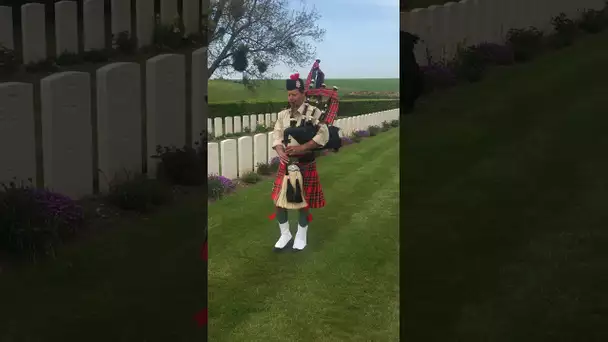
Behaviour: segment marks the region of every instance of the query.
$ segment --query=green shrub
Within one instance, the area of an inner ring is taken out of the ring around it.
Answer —
[[[520,62],[525,62],[531,60],[543,50],[543,40],[544,36],[543,32],[534,27],[532,27],[525,29],[512,29],[507,32],[507,42],[513,50],[515,61]]]
[[[216,200],[220,199],[223,195],[224,193],[224,189],[221,181],[217,177],[211,178],[211,176],[208,180],[207,186],[208,190],[208,198],[212,200]]]
[[[579,31],[576,23],[572,20],[568,18],[565,13],[560,13],[559,15],[552,18],[551,22],[556,33],[549,37],[549,44],[555,48],[559,48],[571,45],[574,41]]]
[[[19,69],[20,64],[14,50],[8,48],[0,44],[0,77],[8,77],[14,73]]]
[[[269,131],[270,129],[261,124],[257,124],[255,129],[254,133],[264,133]]]
[[[353,132],[350,136],[350,140],[354,143],[359,143],[363,140],[363,136],[359,134],[356,133],[358,132]]]
[[[241,181],[242,181],[247,184],[253,184],[257,183],[261,180],[261,176],[258,173],[254,172],[249,172],[243,175],[242,174]]]
[[[94,63],[104,63],[109,61],[111,55],[111,51],[105,49],[101,49],[99,50],[95,50],[85,51],[83,54],[83,60],[87,62]]]
[[[381,127],[382,132],[385,132],[391,129],[391,123],[390,123],[387,121],[383,121],[382,124],[382,129]]]
[[[163,147],[157,145],[156,154],[151,157],[161,161],[158,167],[157,173],[158,179],[166,180],[174,184],[188,186],[198,186],[204,184],[206,172],[206,162],[204,150],[205,146],[198,150],[188,146],[181,149],[173,147]]]
[[[264,176],[268,176],[273,174],[277,172],[278,170],[278,165],[276,162],[275,164],[269,163],[259,163],[257,166],[257,173]]]
[[[390,122],[390,126],[393,127],[399,127],[400,122],[398,121],[400,120],[393,120]]]
[[[58,70],[57,64],[55,62],[52,58],[47,58],[47,59],[37,62],[28,63],[25,67],[26,71],[35,73],[38,72],[54,72]]]
[[[374,125],[375,126],[371,126],[368,128],[369,134],[370,136],[374,136],[378,135],[381,131],[381,127]]]
[[[84,59],[83,56],[76,53],[72,53],[65,51],[65,52],[58,56],[55,61],[57,65],[62,66],[67,66],[79,64],[83,63]]]
[[[271,113],[276,113],[287,108],[284,101],[278,101],[274,102],[242,102],[209,104],[210,114],[210,118],[233,116],[240,116],[248,114]],[[346,117],[375,112],[392,109],[399,108],[400,102],[397,98],[394,100],[363,100],[359,101],[349,100],[341,100],[339,104],[338,117]]]
[[[454,60],[450,63],[452,69],[458,78],[466,80],[470,82],[476,82],[481,80],[486,68],[486,64],[485,57],[479,49],[474,46],[463,48],[459,47]]]
[[[147,212],[156,207],[171,202],[172,198],[172,190],[170,186],[157,180],[149,179],[146,175],[140,174],[133,176],[127,174],[127,179],[119,182],[113,181],[110,185],[109,193],[106,198],[111,204],[123,210],[142,212]]]
[[[577,23],[579,28],[584,31],[589,33],[594,34],[598,33],[608,26],[608,11],[605,7],[605,10],[599,11],[589,9],[584,11],[581,17]]]
[[[113,45],[116,49],[122,53],[127,54],[134,54],[137,50],[137,43],[135,38],[131,36],[131,34],[127,31],[122,31],[117,34],[112,36],[113,41]]]

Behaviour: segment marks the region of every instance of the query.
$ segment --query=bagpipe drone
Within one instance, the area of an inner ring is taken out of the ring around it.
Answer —
[[[300,126],[296,126],[296,120],[292,120],[289,127],[284,130],[284,134],[283,141],[286,146],[295,146],[304,144],[312,140],[318,132],[321,125],[325,124],[329,132],[329,139],[327,144],[315,150],[316,151],[327,149],[338,151],[342,145],[338,127],[333,126],[339,106],[338,92],[338,88],[327,89],[324,81],[325,77],[319,66],[320,60],[317,59],[313,65],[308,75],[304,88],[306,98],[305,103],[305,118]],[[317,117],[309,114],[309,105],[312,105],[320,110],[320,115]]]

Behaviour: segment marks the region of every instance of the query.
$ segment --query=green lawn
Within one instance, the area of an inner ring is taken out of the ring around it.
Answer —
[[[398,275],[398,247],[399,169],[398,128],[321,159],[317,162],[328,205],[324,208],[313,212],[314,218],[310,225],[308,246],[302,253],[273,253],[272,248],[278,237],[278,224],[267,219],[274,209],[270,198],[271,180],[244,190],[237,196],[230,197],[209,206],[209,341],[397,341],[399,332]]]
[[[286,101],[284,80],[272,80],[264,82],[260,87],[253,92],[246,89],[242,84],[227,80],[210,80],[209,85],[208,94],[210,103],[218,103],[248,101],[260,102],[277,101]],[[399,92],[399,78],[393,79],[328,79],[324,82],[329,86],[339,86],[339,92],[342,96],[351,92],[358,91]],[[302,74],[302,78],[308,76]]]
[[[126,221],[62,249],[57,260],[37,265],[0,272],[0,342],[18,342],[125,341],[203,341],[204,331],[196,327],[193,315],[205,307],[205,262],[199,258],[204,235],[206,195],[197,200],[169,208],[147,218]]]
[[[344,149],[338,154],[319,159],[319,167],[330,206],[315,213],[308,249],[300,254],[275,255],[270,251],[277,237],[278,227],[266,217],[273,209],[269,196],[272,180],[268,179],[211,205],[210,270],[213,279],[210,285],[211,341],[228,341],[283,340],[274,328],[290,332],[289,341],[296,341],[304,332],[318,341],[342,340],[357,341],[364,337],[380,340],[396,340],[398,333],[398,233],[397,229],[398,195],[398,129],[393,130]],[[206,196],[202,194],[150,216],[127,221],[94,234],[61,249],[57,260],[0,271],[0,342],[46,341],[202,341],[204,331],[196,328],[193,315],[205,305],[205,264],[200,258],[200,248],[204,239]],[[307,323],[300,330],[287,326],[301,319]],[[376,156],[373,163],[368,162],[370,155]]]
[[[482,83],[465,86],[425,99],[415,114],[403,119],[402,220],[402,256],[404,306],[402,310],[406,341],[479,341],[508,342],[607,341],[608,337],[608,213],[606,205],[608,197],[608,71],[608,34],[586,37],[571,48],[548,54],[529,64],[496,70]]]

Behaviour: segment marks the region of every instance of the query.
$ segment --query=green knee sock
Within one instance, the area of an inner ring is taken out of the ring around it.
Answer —
[[[300,210],[298,224],[302,227],[307,227],[308,225],[308,217],[309,211],[305,210]]]
[[[286,223],[288,220],[288,216],[287,209],[281,208],[277,208],[276,213],[276,218],[280,225],[281,224]]]

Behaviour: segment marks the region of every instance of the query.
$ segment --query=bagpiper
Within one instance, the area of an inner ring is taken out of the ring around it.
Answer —
[[[307,246],[307,233],[312,216],[310,210],[324,207],[326,203],[317,170],[314,151],[323,148],[328,145],[330,138],[328,126],[319,120],[323,114],[317,107],[310,105],[306,99],[304,81],[299,78],[299,74],[295,74],[286,80],[286,85],[289,107],[278,113],[274,129],[274,141],[272,146],[281,160],[272,192],[272,199],[275,205],[275,213],[270,217],[278,221],[280,232],[280,236],[275,245],[275,250],[282,250],[293,241],[293,250],[302,251]],[[298,228],[294,239],[289,226],[288,215],[289,209],[299,211]],[[311,139],[300,139],[299,132],[303,132],[302,136],[310,133]]]

